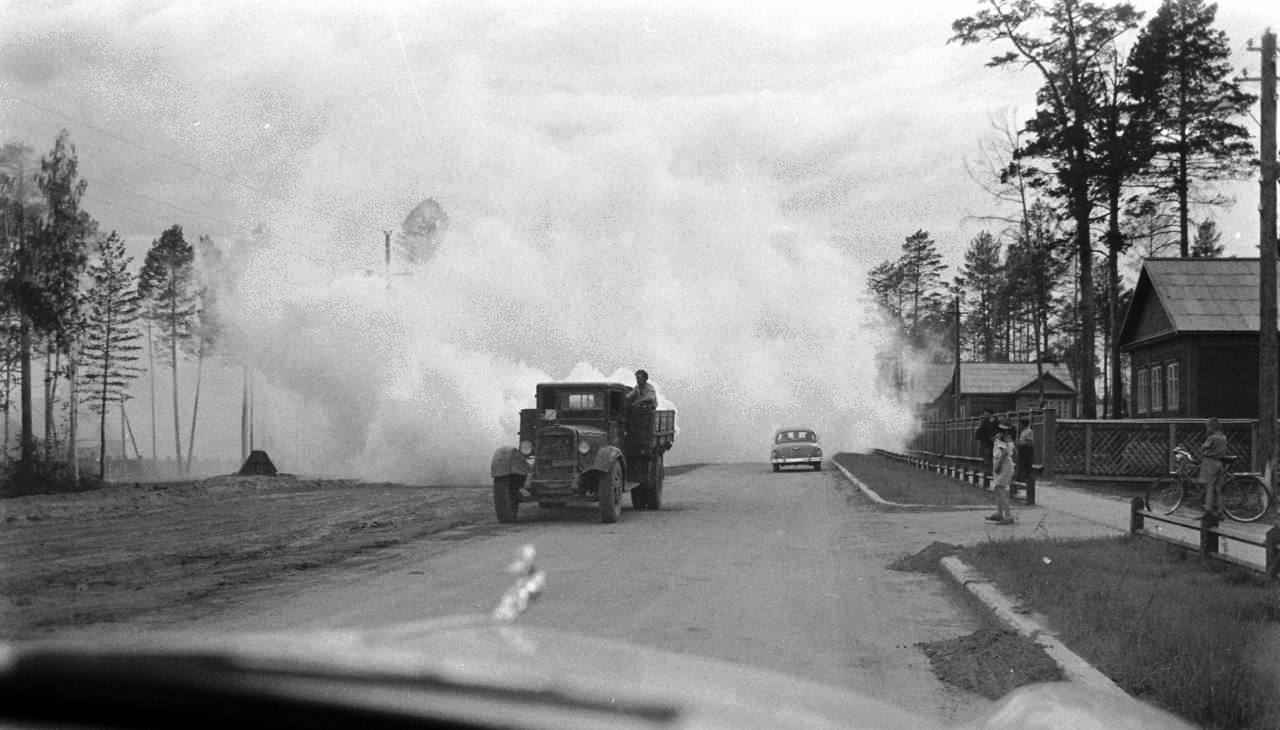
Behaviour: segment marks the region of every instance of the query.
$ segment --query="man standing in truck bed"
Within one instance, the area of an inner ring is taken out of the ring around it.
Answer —
[[[648,374],[644,369],[640,369],[635,372],[636,386],[627,396],[628,403],[631,407],[638,408],[657,409],[656,389],[648,382]]]

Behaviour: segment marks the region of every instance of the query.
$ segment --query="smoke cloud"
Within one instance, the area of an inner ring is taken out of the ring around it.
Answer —
[[[82,17],[76,9],[43,9],[0,55],[0,69],[21,80],[24,94],[61,108],[78,97],[96,125],[77,132],[93,194],[138,206],[153,200],[178,203],[190,237],[207,230],[225,244],[234,237],[205,225],[265,223],[271,235],[250,240],[232,257],[239,272],[222,298],[229,324],[224,354],[248,359],[261,380],[257,410],[263,432],[301,431],[300,465],[273,453],[284,469],[422,481],[485,479],[491,449],[514,442],[519,413],[542,380],[599,377],[630,382],[632,369],[645,367],[663,399],[678,407],[680,430],[672,461],[764,460],[774,427],[804,425],[820,430],[829,451],[898,444],[913,427],[909,410],[877,388],[876,354],[893,343],[863,296],[865,269],[896,249],[897,229],[939,228],[961,217],[945,194],[904,208],[899,179],[932,180],[952,152],[903,156],[897,148],[936,136],[916,103],[883,93],[878,83],[921,75],[890,62],[872,47],[885,19],[795,12],[789,2],[751,19],[729,6],[709,14],[680,8],[488,5],[279,4],[236,10],[196,3],[129,5],[118,13]],[[419,262],[396,261],[389,284],[382,276],[383,229],[394,229],[425,197],[437,201],[449,219],[446,232]],[[233,452],[234,371],[210,365],[208,399],[207,454]],[[958,110],[971,92],[940,76],[927,91],[934,103]],[[110,129],[165,154],[149,154],[92,131]],[[929,43],[928,69],[969,67],[937,60],[941,43]],[[130,230],[147,241],[160,229],[149,219]],[[51,53],[53,37],[78,47],[80,55]],[[945,133],[970,141],[952,115]],[[967,113],[985,125],[984,109]]]

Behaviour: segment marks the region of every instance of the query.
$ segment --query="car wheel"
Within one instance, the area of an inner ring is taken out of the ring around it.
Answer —
[[[820,471],[822,470],[822,466],[821,462],[820,462],[813,464],[813,467],[814,471]]]
[[[781,468],[779,464],[773,464],[773,470],[775,473],[780,472],[780,468]]]
[[[494,478],[493,493],[495,511],[499,522],[506,523],[512,523],[517,521],[519,502],[519,489],[523,479],[518,474]]]
[[[605,523],[616,523],[621,516],[622,498],[624,483],[624,475],[621,461],[615,460],[612,465],[609,472],[598,477],[597,495],[599,502],[601,521]]]

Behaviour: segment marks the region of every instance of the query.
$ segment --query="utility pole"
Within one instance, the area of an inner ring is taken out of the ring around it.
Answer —
[[[1276,73],[1276,35],[1269,29],[1263,34],[1261,49],[1250,44],[1250,50],[1261,50],[1261,74],[1260,187],[1260,279],[1259,439],[1258,460],[1273,487],[1275,482],[1274,458],[1276,453],[1277,381],[1280,377],[1277,325],[1277,242]]]
[[[961,388],[961,321],[960,298],[958,293],[954,298],[954,350],[955,366],[953,378],[953,418],[960,418]]]

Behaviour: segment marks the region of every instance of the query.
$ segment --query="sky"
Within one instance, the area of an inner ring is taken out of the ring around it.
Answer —
[[[977,2],[684,4],[635,2],[297,3],[97,2],[12,3],[0,10],[0,137],[47,150],[59,128],[70,129],[89,188],[83,203],[105,227],[122,233],[137,256],[169,225],[232,242],[264,223],[271,235],[250,252],[235,292],[235,320],[246,337],[227,360],[251,359],[265,402],[262,431],[305,464],[405,478],[471,478],[492,446],[512,438],[512,420],[538,380],[589,374],[622,377],[642,364],[681,414],[680,458],[757,458],[771,426],[806,421],[845,449],[892,442],[910,430],[910,416],[886,394],[874,392],[875,353],[893,341],[863,300],[865,271],[897,253],[904,236],[927,229],[951,265],[998,208],[970,175],[998,119],[1023,119],[1033,108],[1034,74],[984,68],[995,47],[948,44],[951,20],[977,9]],[[449,215],[450,230],[430,260],[384,287],[352,273],[380,266],[383,236],[426,196],[436,199]],[[238,448],[239,370],[220,362],[210,365],[202,450],[234,456]],[[1227,186],[1237,205],[1213,212],[1232,256],[1256,252],[1256,183]],[[1219,17],[1241,64],[1258,68],[1244,44],[1280,17],[1266,2],[1222,2]],[[443,446],[480,454],[461,468]]]

